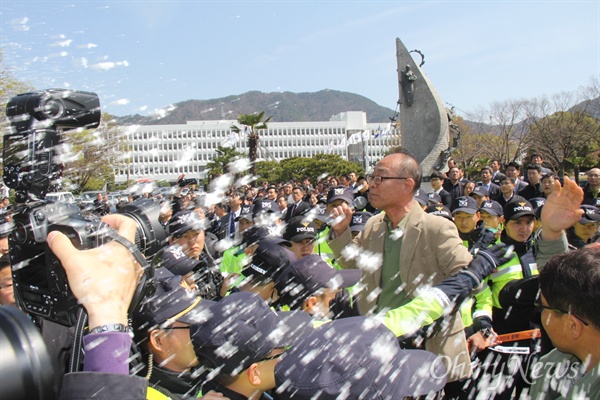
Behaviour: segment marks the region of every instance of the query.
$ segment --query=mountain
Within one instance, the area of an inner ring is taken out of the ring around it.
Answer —
[[[160,117],[156,115],[150,116],[133,115],[113,118],[121,125],[137,124],[142,125],[155,125],[184,124],[188,121],[199,120],[236,120],[239,114],[248,114],[264,111],[266,116],[273,116],[272,122],[315,121],[328,121],[332,115],[347,111],[364,111],[367,115],[367,123],[387,123],[394,114],[394,110],[379,105],[367,98],[353,93],[326,89],[312,93],[299,93],[285,92],[265,93],[257,91],[252,91],[242,94],[207,100],[190,100],[179,102],[165,109],[164,117]]]

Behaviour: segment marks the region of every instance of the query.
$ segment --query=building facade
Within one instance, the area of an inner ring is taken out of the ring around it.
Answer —
[[[177,125],[144,125],[121,128],[126,140],[127,154],[126,161],[121,167],[115,169],[115,182],[122,182],[144,178],[159,180],[173,180],[184,172],[188,178],[202,178],[207,165],[214,157],[219,146],[232,147],[243,153],[247,153],[247,141],[244,133],[237,134],[229,128],[238,122],[234,120],[222,120],[220,121],[189,121],[185,124]],[[367,124],[365,112],[350,111],[334,115],[329,121],[315,122],[268,122],[268,129],[259,131],[258,161],[278,161],[292,157],[311,157],[317,154],[336,154],[365,166],[367,170],[378,161],[390,146],[396,146],[400,144],[399,134],[387,124]]]

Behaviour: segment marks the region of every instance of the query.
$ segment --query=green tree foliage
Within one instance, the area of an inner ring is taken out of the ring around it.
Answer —
[[[233,148],[219,146],[216,150],[216,153],[212,160],[207,164],[206,168],[207,174],[207,178],[209,182],[223,173],[227,172],[227,168],[228,164],[232,162],[235,158],[243,156],[243,153],[238,151]]]
[[[364,174],[364,168],[358,164],[344,160],[340,155],[324,154],[319,154],[311,158],[299,157],[292,157],[281,161],[282,174],[279,180],[286,181],[292,178],[301,179],[305,176],[309,176],[314,183],[318,177],[328,175],[338,176],[353,171],[359,175]]]
[[[265,181],[272,183],[274,183],[281,180],[283,170],[279,162],[275,161],[260,161],[256,163],[256,173],[259,178],[257,180],[257,184],[260,184]]]
[[[272,118],[271,116],[265,119],[264,118],[265,112],[250,114],[240,114],[237,119],[238,123],[242,126],[234,125],[229,128],[237,134],[243,133],[247,136],[249,153],[249,158],[252,163],[251,173],[256,176],[256,169],[255,162],[257,158],[257,150],[260,137],[259,136],[259,130],[267,130],[267,124]]]

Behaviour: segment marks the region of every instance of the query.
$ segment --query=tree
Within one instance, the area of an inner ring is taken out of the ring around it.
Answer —
[[[339,175],[353,171],[359,175],[364,174],[364,169],[359,164],[344,160],[340,155],[324,154],[319,154],[311,158],[299,157],[293,157],[282,160],[280,163],[282,170],[281,180],[286,181],[292,178],[300,179],[306,176],[310,177],[313,182],[320,176],[329,175],[339,176]]]
[[[242,128],[234,124],[230,127],[231,130],[238,134],[242,132],[246,135],[248,140],[249,157],[252,164],[251,173],[256,176],[256,167],[255,163],[257,156],[257,151],[259,139],[259,130],[267,130],[267,124],[272,118],[271,116],[263,120],[265,112],[250,114],[240,114],[237,119],[238,123],[242,125]]]
[[[578,171],[579,164],[585,162],[587,156],[597,151],[600,147],[600,126],[598,121],[582,112],[570,112],[564,111],[555,113],[535,121],[531,125],[532,144],[544,155],[545,160],[561,177],[565,174],[565,169],[570,167]]]
[[[235,158],[240,157],[244,154],[232,148],[219,146],[216,150],[216,154],[213,158],[207,165],[207,173],[208,183],[217,177],[223,174],[227,171],[227,167]]]
[[[471,130],[475,135],[479,136],[475,145],[483,152],[485,156],[491,159],[496,159],[505,165],[510,162],[519,160],[525,152],[529,143],[529,132],[528,125],[526,120],[530,117],[528,113],[530,102],[526,100],[510,100],[508,101],[492,103],[489,108],[482,108],[475,113],[469,116],[473,121]]]
[[[259,176],[257,183],[259,184],[265,181],[270,182],[275,182],[280,181],[283,170],[279,162],[275,161],[260,161],[256,163],[256,175]]]
[[[114,184],[114,168],[118,166],[122,156],[122,146],[123,140],[120,138],[118,128],[111,124],[112,119],[109,114],[104,113],[99,128],[92,130],[70,130],[62,133],[63,146],[60,156],[65,167],[63,171],[63,180],[68,188],[69,183],[73,186],[72,190],[99,190],[106,184]]]

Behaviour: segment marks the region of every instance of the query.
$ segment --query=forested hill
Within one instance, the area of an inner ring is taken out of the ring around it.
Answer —
[[[379,105],[367,98],[353,93],[331,90],[327,89],[312,93],[297,93],[287,92],[265,93],[257,91],[215,99],[205,100],[189,100],[180,102],[173,105],[171,110],[165,110],[164,117],[135,115],[115,117],[119,124],[163,125],[170,124],[184,124],[188,121],[199,120],[206,120],[237,119],[238,115],[264,111],[266,116],[272,116],[272,122],[315,121],[328,121],[332,115],[347,111],[364,111],[367,115],[367,123],[387,123],[394,114],[394,110]]]

